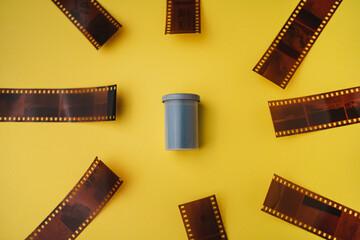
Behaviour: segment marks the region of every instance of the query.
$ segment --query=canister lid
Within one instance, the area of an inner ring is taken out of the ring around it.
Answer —
[[[192,100],[200,102],[200,96],[195,94],[185,93],[177,93],[173,94],[168,94],[163,96],[162,98],[162,102],[164,102],[170,100]]]

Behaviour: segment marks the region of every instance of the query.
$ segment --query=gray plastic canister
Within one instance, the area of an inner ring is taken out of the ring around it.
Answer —
[[[200,98],[197,94],[181,93],[177,93],[175,94],[170,94],[162,96],[162,102],[164,102],[165,108],[165,144],[166,150],[191,150],[198,149],[198,103],[200,102]]]

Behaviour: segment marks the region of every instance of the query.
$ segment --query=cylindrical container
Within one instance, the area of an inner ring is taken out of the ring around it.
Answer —
[[[162,96],[162,101],[165,105],[165,144],[166,150],[191,150],[198,149],[198,102],[200,102],[200,98],[197,94],[179,93],[174,94],[170,94]]]

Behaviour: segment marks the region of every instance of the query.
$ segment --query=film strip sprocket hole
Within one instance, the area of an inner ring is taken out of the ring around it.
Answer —
[[[342,1],[343,0],[301,0],[277,36],[268,49],[254,68],[253,70],[277,85],[283,88],[285,88],[297,69],[320,34]]]
[[[262,210],[263,211],[315,234],[325,239],[338,240],[353,240],[360,239],[360,213],[343,205],[331,200],[291,182],[275,174],[274,176],[264,202]]]
[[[55,4],[67,17],[83,34],[93,45],[96,49],[100,49],[100,48],[116,31],[123,26],[118,22],[95,0],[52,0]]]
[[[200,16],[200,0],[167,0],[166,24],[165,34],[188,33],[201,33]]]
[[[296,98],[273,101],[269,101],[268,104],[270,109],[276,137],[279,137],[332,128],[347,125],[358,123],[360,122],[360,86],[357,87],[330,92],[314,95]]]
[[[60,203],[44,220],[25,240],[71,240],[76,239],[79,235],[97,215],[121,185],[123,181],[114,173],[100,160],[96,157],[92,164],[76,185],[74,187]]]
[[[0,122],[72,122],[95,121],[110,121],[116,119],[116,85],[112,85],[103,87],[85,88],[61,89],[0,89]]]
[[[190,240],[202,240],[206,239],[217,240],[227,240],[226,234],[215,195],[213,195],[208,197],[191,202],[179,205],[179,209],[181,214],[188,238]]]

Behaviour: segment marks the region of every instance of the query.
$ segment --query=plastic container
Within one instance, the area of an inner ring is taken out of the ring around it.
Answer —
[[[166,150],[193,150],[198,149],[198,103],[200,102],[200,98],[197,94],[179,93],[174,94],[170,94],[162,96],[162,102],[164,102],[165,108],[165,144]]]

